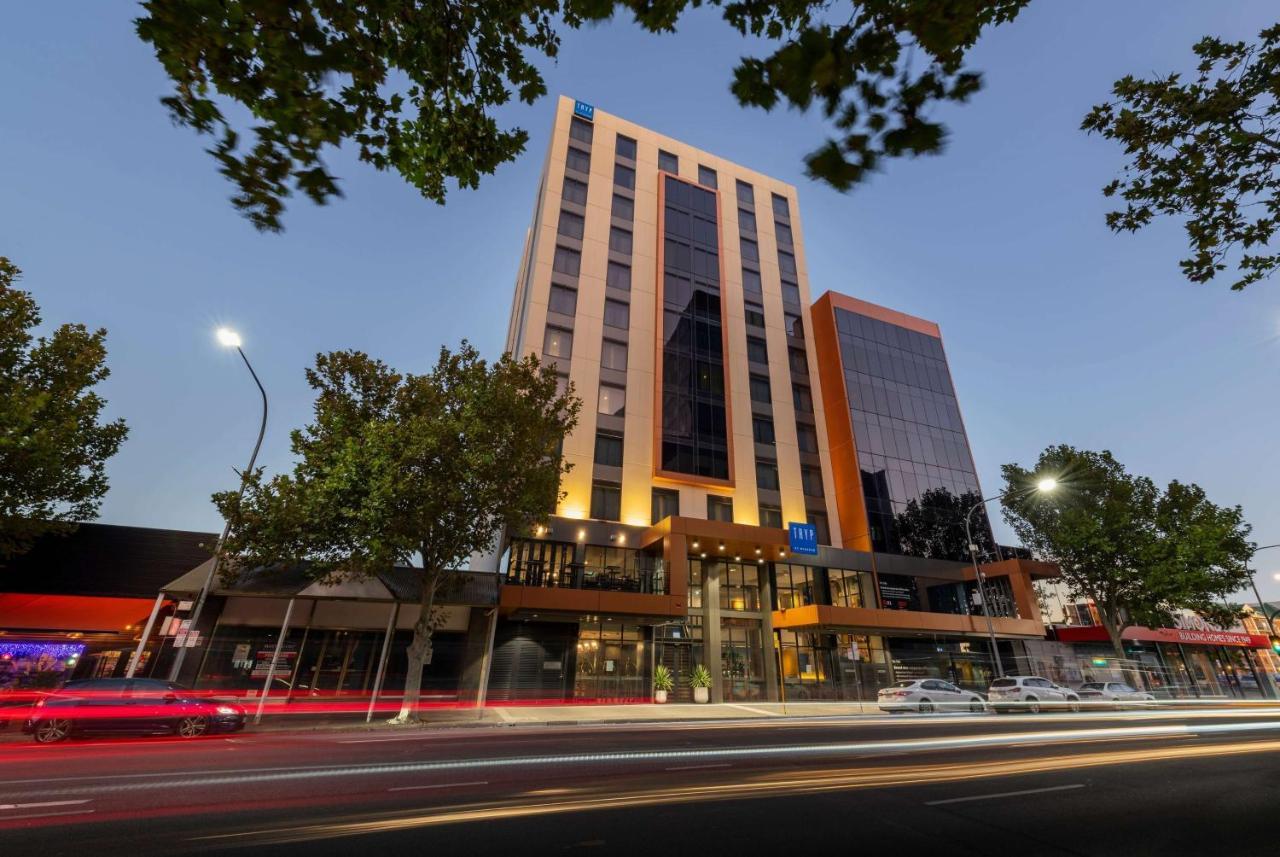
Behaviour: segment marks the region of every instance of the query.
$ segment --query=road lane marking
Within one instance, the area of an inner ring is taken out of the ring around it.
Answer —
[[[1106,738],[1146,739],[1155,737],[1224,734],[1236,732],[1280,732],[1280,721],[1233,724],[1175,725],[1024,732],[894,740],[737,747],[606,751],[587,753],[547,754],[433,761],[364,763],[346,765],[302,766],[233,770],[212,770],[112,775],[108,783],[100,776],[0,781],[0,797],[57,797],[81,794],[108,794],[167,789],[362,776],[400,776],[411,773],[490,770],[515,767],[532,768],[548,766],[657,763],[666,762],[708,763],[720,760],[772,758],[794,759],[816,756],[850,756],[897,751],[920,752],[1027,745],[1050,741],[1064,746]],[[24,789],[18,793],[4,791],[17,787]]]
[[[473,781],[469,782],[451,783],[421,785],[405,786],[388,788],[387,792],[394,792],[414,790],[423,790],[459,787],[487,785],[489,781]]]
[[[731,763],[717,763],[713,764],[707,764],[669,767],[663,769],[667,771],[678,771],[697,770],[732,767]]]
[[[0,816],[0,822],[8,822],[22,820],[42,819],[71,816],[80,816],[94,813],[95,809],[80,809],[76,810],[42,813],[32,813],[10,816]]]
[[[80,805],[91,802],[91,799],[79,799],[75,800],[50,801],[42,802],[25,803],[5,804],[0,804],[0,810],[5,811],[9,810],[41,808],[56,806]]]
[[[960,797],[924,802],[925,806],[936,806],[974,801],[996,799],[1035,794],[1072,790],[1085,788],[1086,784],[1079,783],[1034,789]]]

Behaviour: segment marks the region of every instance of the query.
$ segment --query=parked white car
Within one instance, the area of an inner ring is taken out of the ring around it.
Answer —
[[[1111,707],[1122,708],[1126,706],[1142,707],[1154,704],[1156,698],[1152,694],[1138,690],[1122,682],[1086,682],[1079,687],[1077,691],[1081,701],[1086,707]]]
[[[1049,708],[1065,708],[1074,712],[1080,710],[1080,696],[1073,690],[1055,684],[1047,679],[1037,676],[1007,676],[992,681],[988,695],[989,703],[996,712],[1021,711],[1036,713]]]
[[[889,712],[914,711],[925,713],[936,711],[967,711],[980,712],[985,710],[985,702],[980,694],[964,690],[948,682],[938,679],[918,679],[901,681],[878,691],[878,703],[881,710]]]

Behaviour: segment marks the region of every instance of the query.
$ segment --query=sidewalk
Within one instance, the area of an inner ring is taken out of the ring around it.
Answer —
[[[461,727],[567,726],[717,721],[870,715],[880,713],[875,703],[843,702],[804,702],[787,704],[763,702],[747,704],[566,704],[556,705],[537,704],[488,706],[483,711],[470,707],[430,708],[423,713],[424,723],[409,727],[387,725],[388,713],[379,713],[367,724],[364,715],[312,715],[295,711],[288,714],[265,712],[262,724],[247,726],[247,731],[261,732],[292,731],[368,730],[398,728],[443,729]]]

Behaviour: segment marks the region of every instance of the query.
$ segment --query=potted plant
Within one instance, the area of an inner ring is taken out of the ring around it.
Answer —
[[[692,671],[689,682],[692,689],[695,703],[707,703],[709,699],[709,692],[712,682],[712,676],[704,665],[698,665]]]
[[[654,685],[654,698],[656,703],[664,703],[667,701],[669,692],[674,689],[674,678],[670,670],[667,666],[660,664],[655,666],[653,683]]]

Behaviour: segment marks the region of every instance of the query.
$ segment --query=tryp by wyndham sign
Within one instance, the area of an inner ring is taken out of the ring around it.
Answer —
[[[789,546],[792,553],[797,554],[816,555],[818,551],[818,543],[816,526],[808,523],[790,522],[788,526],[789,532]]]
[[[589,121],[593,121],[594,117],[594,107],[590,104],[579,100],[575,100],[574,111],[575,115]]]

